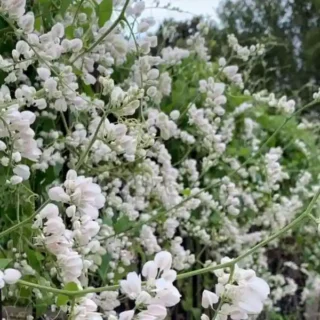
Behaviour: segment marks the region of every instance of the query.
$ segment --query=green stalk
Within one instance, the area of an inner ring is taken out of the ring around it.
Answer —
[[[85,160],[91,149],[93,145],[96,140],[100,129],[105,120],[108,113],[106,110],[105,112],[101,118],[101,119],[93,136],[89,143],[88,147],[86,149],[82,154],[75,168],[76,171],[78,171]]]
[[[225,268],[229,267],[233,270],[236,263],[237,263],[246,257],[254,253],[259,249],[274,240],[280,237],[285,233],[290,230],[298,226],[304,219],[308,218],[314,206],[320,195],[320,187],[317,193],[316,193],[303,213],[289,224],[258,244],[236,258],[226,263],[216,265],[180,274],[177,276],[177,280],[199,275],[216,270]],[[77,291],[71,291],[49,287],[44,286],[29,282],[21,280],[18,281],[19,284],[55,293],[62,294],[66,295],[70,297],[77,296],[82,296],[91,293],[97,293],[105,291],[115,290],[119,289],[120,285],[118,284],[110,286],[105,286],[97,288],[88,288],[83,290]],[[233,273],[231,270],[231,275]]]
[[[44,202],[39,209],[30,216],[24,220],[9,228],[5,230],[0,233],[0,238],[1,238],[11,233],[27,224],[31,222],[35,217],[43,208],[46,205],[51,201],[49,200],[48,200]]]
[[[117,26],[125,17],[125,13],[126,9],[129,4],[130,0],[126,0],[125,4],[120,14],[117,19],[116,19],[108,30],[98,38],[98,40],[90,46],[90,47],[79,54],[73,59],[69,62],[72,64],[81,57],[85,54],[91,51],[103,41]]]

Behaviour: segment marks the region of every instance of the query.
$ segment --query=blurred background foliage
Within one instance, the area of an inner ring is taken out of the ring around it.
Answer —
[[[250,75],[251,89],[256,90],[266,89],[271,92],[286,94],[304,102],[310,99],[319,86],[320,78],[320,0],[223,0],[218,10],[219,22],[212,23],[207,37],[211,45],[211,55],[215,57],[224,56],[227,51],[227,34],[235,34],[241,45],[249,45],[258,42],[266,44],[267,50],[263,60],[253,65]],[[196,17],[190,22],[182,22],[177,25],[177,31],[171,41],[171,45],[183,46],[184,39],[193,32],[200,19]],[[164,26],[177,23],[171,21],[165,21]],[[163,29],[162,25],[159,32],[160,38]]]

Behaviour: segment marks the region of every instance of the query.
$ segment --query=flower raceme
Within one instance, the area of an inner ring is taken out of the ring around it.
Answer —
[[[207,290],[204,290],[202,296],[202,307],[207,308],[212,307],[221,299],[221,310],[219,314],[219,319],[223,320],[227,320],[228,316],[235,320],[247,319],[249,315],[259,314],[262,310],[265,302],[270,292],[270,289],[267,283],[262,279],[256,276],[255,272],[251,269],[247,270],[240,268],[236,263],[230,273],[224,271],[223,269],[215,271],[215,274],[218,278],[218,282],[216,286],[216,294]],[[231,261],[228,257],[221,259],[221,263],[231,262]]]
[[[136,316],[139,318],[148,319],[164,319],[167,314],[167,307],[171,307],[179,303],[181,295],[178,290],[173,284],[176,278],[176,272],[171,269],[172,265],[172,257],[170,253],[165,251],[163,251],[156,254],[154,260],[145,263],[142,269],[142,274],[146,281],[142,284],[141,276],[134,272],[128,273],[126,280],[120,280],[120,291],[130,299],[135,301],[136,307],[142,308],[147,306],[147,310],[141,312]],[[134,312],[126,312],[120,314],[120,318],[130,319],[134,316]]]

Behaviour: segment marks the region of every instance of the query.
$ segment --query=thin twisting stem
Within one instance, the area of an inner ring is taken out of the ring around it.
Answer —
[[[85,54],[91,51],[97,46],[98,46],[100,42],[104,40],[117,26],[124,18],[126,9],[129,4],[130,0],[126,0],[125,4],[119,16],[118,17],[111,26],[104,34],[100,36],[96,42],[92,44],[89,48],[85,50],[75,57],[70,63],[72,64],[81,57]]]
[[[246,257],[252,254],[262,247],[265,246],[272,241],[280,237],[285,233],[290,230],[298,226],[304,219],[308,218],[314,206],[320,195],[320,187],[319,189],[310,202],[305,211],[289,224],[283,228],[241,255],[234,259],[226,263],[216,265],[180,274],[177,277],[178,280],[202,274],[210,272],[215,270],[227,268],[228,267],[233,268],[235,265],[237,263]],[[21,280],[19,280],[19,284],[55,293],[62,294],[69,296],[82,296],[91,293],[97,293],[105,291],[115,290],[119,289],[120,285],[119,284],[110,286],[106,286],[97,288],[90,288],[78,291],[70,291],[49,287],[44,286],[29,282]]]
[[[1,238],[11,233],[27,224],[32,221],[37,214],[42,210],[44,206],[48,204],[51,201],[49,200],[48,200],[44,202],[39,209],[30,216],[24,220],[9,228],[5,230],[0,233],[0,238]]]
[[[212,320],[216,320],[218,316],[222,306],[225,300],[225,294],[223,294],[220,298],[220,300],[213,317]],[[232,265],[231,268],[229,277],[228,282],[228,284],[232,284],[233,280],[234,273],[235,269],[235,265]]]
[[[93,145],[96,140],[101,127],[105,120],[108,113],[106,110],[105,112],[101,118],[101,119],[93,136],[88,146],[82,154],[75,168],[76,171],[78,171],[81,167],[91,149]]]

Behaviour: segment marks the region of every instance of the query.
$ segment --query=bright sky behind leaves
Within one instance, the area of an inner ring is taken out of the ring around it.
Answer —
[[[153,0],[145,0],[146,6],[147,8],[152,7],[144,11],[144,16],[153,16],[156,20],[159,25],[164,19],[169,18],[173,18],[176,20],[184,20],[192,18],[193,14],[196,15],[209,15],[213,18],[216,19],[217,16],[215,12],[221,0],[168,0],[160,0],[160,7],[162,7],[169,3],[171,3],[173,7],[178,7],[186,12],[182,13],[164,9],[156,8]]]

